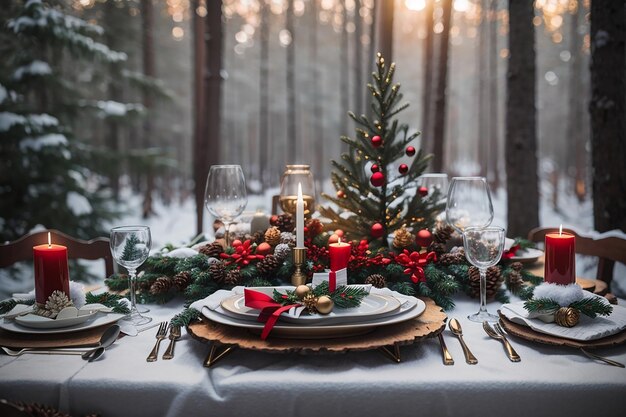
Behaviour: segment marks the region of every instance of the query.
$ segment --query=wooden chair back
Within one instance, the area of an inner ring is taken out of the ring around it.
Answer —
[[[51,229],[36,232],[26,235],[14,241],[0,245],[0,268],[9,266],[17,262],[29,260],[33,258],[33,246],[48,243],[47,233],[51,232],[51,239],[54,244],[66,246],[68,250],[68,258],[73,259],[79,259],[94,260],[103,259],[107,278],[114,273],[114,265],[108,238],[102,237],[86,241],[74,238],[56,230]]]
[[[563,231],[571,234],[576,237],[576,253],[583,255],[594,256],[598,258],[598,266],[596,275],[596,279],[604,281],[608,284],[612,280],[615,261],[626,264],[626,239],[614,236],[595,238],[583,235],[571,229],[563,229]],[[535,242],[544,242],[546,234],[555,232],[554,228],[539,227],[530,231],[528,235],[528,240]]]

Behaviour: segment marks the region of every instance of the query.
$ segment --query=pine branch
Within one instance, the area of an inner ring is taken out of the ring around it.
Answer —
[[[0,314],[5,314],[13,309],[17,304],[32,305],[33,305],[35,301],[34,297],[33,299],[15,299],[12,298],[1,301],[0,302]]]
[[[107,292],[95,295],[91,291],[86,294],[86,303],[89,304],[94,303],[98,303],[106,306],[112,308],[114,313],[125,314],[129,314],[130,310],[125,304],[121,303],[121,299],[125,298],[120,295]]]
[[[593,296],[594,297],[583,298],[583,299],[570,304],[569,306],[578,310],[583,314],[587,315],[591,318],[594,318],[599,315],[604,316],[608,316],[613,312],[613,307],[609,304],[604,302],[597,297]]]
[[[175,326],[186,327],[193,322],[199,320],[202,316],[201,311],[191,308],[187,308],[180,313],[176,315],[170,320],[170,325]]]
[[[532,312],[540,312],[553,313],[561,307],[558,303],[551,299],[543,298],[538,299],[530,299],[524,303],[524,307],[527,311]]]

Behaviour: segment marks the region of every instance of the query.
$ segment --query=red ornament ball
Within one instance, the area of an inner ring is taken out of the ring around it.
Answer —
[[[373,238],[378,238],[383,236],[384,232],[383,226],[379,223],[375,223],[375,224],[371,226],[371,230],[370,233]]]
[[[270,244],[266,242],[261,242],[257,247],[255,253],[258,255],[267,255],[271,252],[272,248]]]
[[[403,175],[407,173],[409,169],[408,165],[404,164],[401,164],[398,169],[399,173]]]
[[[332,234],[329,238],[328,240],[328,244],[338,243],[338,242],[340,238],[337,234]]]
[[[416,237],[416,244],[422,247],[426,247],[429,246],[433,239],[432,235],[430,231],[426,229],[421,229],[423,230],[418,231]]]
[[[415,155],[416,151],[416,149],[412,146],[408,146],[405,151],[406,153],[406,155],[411,156]]]
[[[379,172],[374,172],[370,179],[371,184],[376,187],[381,187],[385,182],[385,177],[383,173]]]
[[[337,198],[345,198],[345,192],[342,190],[338,190],[336,194]]]
[[[427,187],[422,186],[420,187],[419,187],[418,191],[420,195],[420,196],[424,197],[427,196],[429,191]]]
[[[241,240],[234,240],[231,245],[234,249],[235,248],[242,245],[243,244]]]
[[[343,238],[345,234],[343,230],[339,229],[337,229],[334,231],[334,235],[335,234],[340,237]]]
[[[374,147],[380,147],[383,143],[382,139],[380,136],[376,135],[371,138],[371,142]]]
[[[277,223],[278,219],[278,215],[272,215],[270,218],[270,224],[273,226]]]
[[[375,173],[380,171],[380,168],[378,164],[373,164],[370,169],[371,169],[372,174],[373,173]]]

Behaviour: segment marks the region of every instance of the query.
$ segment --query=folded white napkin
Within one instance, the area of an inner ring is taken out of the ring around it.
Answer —
[[[560,326],[555,323],[547,323],[537,318],[532,318],[528,311],[524,307],[524,301],[514,303],[504,304],[500,310],[506,318],[515,323],[525,325],[538,332],[551,335],[579,341],[587,341],[594,340],[621,332],[626,328],[626,308],[619,306],[613,306],[613,311],[609,317],[599,316],[593,319],[581,314],[579,323],[575,326],[570,328]]]

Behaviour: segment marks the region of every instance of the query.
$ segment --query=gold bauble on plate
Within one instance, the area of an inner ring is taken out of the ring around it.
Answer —
[[[301,300],[309,293],[311,289],[306,285],[300,285],[296,287],[295,292],[296,296]]]
[[[334,303],[330,297],[326,296],[320,296],[317,301],[316,307],[317,311],[321,314],[326,314],[330,313],[333,309],[334,305]]]
[[[578,310],[574,308],[568,307],[561,307],[556,311],[555,316],[555,321],[559,326],[566,327],[573,327],[579,322],[580,314]]]

